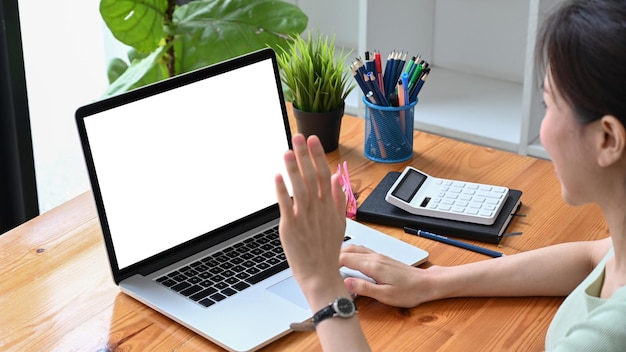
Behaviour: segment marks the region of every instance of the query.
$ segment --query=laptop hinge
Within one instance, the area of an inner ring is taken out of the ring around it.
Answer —
[[[222,228],[181,245],[147,260],[138,267],[137,272],[145,277],[161,269],[221,243],[229,239],[276,219],[278,216],[278,206],[274,205],[229,225],[227,229]]]

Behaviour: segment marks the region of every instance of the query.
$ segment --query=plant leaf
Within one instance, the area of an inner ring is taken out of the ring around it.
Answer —
[[[164,26],[165,12],[167,8],[167,0],[101,0],[100,5],[100,12],[103,19],[115,38],[121,42],[134,48],[142,52],[148,53],[156,49],[164,36]]]
[[[280,0],[197,0],[175,9],[173,23],[169,31],[183,41],[175,47],[180,72],[184,72],[238,56],[269,46],[276,49],[280,46],[285,46],[292,35],[300,33],[305,29],[308,22],[307,16],[295,5]]]
[[[107,69],[107,74],[109,83],[112,83],[118,79],[128,68],[128,64],[124,61],[118,58],[115,58],[110,61],[108,66]]]
[[[142,59],[133,60],[131,64],[114,82],[110,84],[106,91],[104,92],[103,97],[111,96],[144,85],[158,81],[167,77],[167,71],[163,63],[161,63],[163,55],[166,53],[166,47],[159,47],[158,49],[149,55]]]

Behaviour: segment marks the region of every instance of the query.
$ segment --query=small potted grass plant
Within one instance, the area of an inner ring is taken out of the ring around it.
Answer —
[[[286,99],[291,102],[298,131],[306,136],[318,135],[326,153],[330,152],[338,148],[341,122],[344,113],[345,99],[355,86],[349,83],[351,78],[346,66],[346,62],[349,52],[344,54],[343,48],[337,55],[335,45],[335,37],[324,36],[318,32],[313,36],[309,30],[306,39],[300,36],[295,36],[291,42],[278,55],[278,61],[281,79],[285,88]]]

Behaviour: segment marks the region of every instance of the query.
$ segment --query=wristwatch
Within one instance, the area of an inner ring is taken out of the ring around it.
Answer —
[[[354,316],[357,311],[356,303],[351,299],[343,297],[339,297],[336,299],[327,306],[321,309],[313,315],[311,322],[314,328],[322,321],[326,319],[335,317],[348,318]]]

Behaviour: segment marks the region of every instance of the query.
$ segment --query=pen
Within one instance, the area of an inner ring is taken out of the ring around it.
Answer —
[[[386,93],[385,90],[383,78],[383,74],[381,56],[380,52],[376,51],[374,57],[375,64],[377,75],[378,83],[380,88],[384,95]]]
[[[425,69],[423,74],[418,83],[414,88],[409,95],[410,102],[411,101],[415,101],[424,84],[427,79],[430,72],[430,68],[426,68],[428,69]]]
[[[372,128],[374,131],[378,145],[378,149],[380,154],[383,159],[386,159],[387,157],[386,149],[378,128],[378,124],[375,119],[375,111],[370,110],[370,120]],[[373,92],[369,91],[366,96],[369,101],[373,104],[377,104],[373,96]]]
[[[398,78],[399,80],[401,76],[401,74],[403,71],[406,60],[407,54],[405,54],[399,53],[398,62],[398,66],[396,67],[396,71],[395,73],[393,82],[397,82]]]
[[[374,105],[382,105],[382,100],[380,96],[374,88],[374,83],[369,79],[372,77],[371,72],[363,76],[364,83],[368,90],[372,92],[373,93],[372,98],[373,96],[374,101],[370,100]]]
[[[409,74],[409,78],[411,74],[411,71],[413,68],[416,58],[416,56],[412,56],[410,60],[408,62],[404,72],[406,72]]]
[[[371,87],[377,100],[379,103],[378,105],[384,106],[388,106],[389,105],[388,100],[382,92],[377,82],[376,81],[376,76],[372,73],[374,72],[368,72],[367,76],[371,85]]]
[[[356,66],[358,70],[358,72],[362,75],[366,75],[367,73],[365,66],[361,58],[356,58]]]
[[[399,104],[399,106],[403,106],[406,105],[405,97],[406,91],[406,90],[403,84],[404,84],[404,80],[400,79],[397,82],[397,92]]]
[[[397,86],[398,96],[398,106],[406,106],[406,93],[407,91],[404,85],[407,82],[405,78],[408,74],[405,72],[402,73],[402,78],[398,80]],[[404,110],[400,110],[399,113],[401,131],[404,135],[406,128],[406,118]]]
[[[390,94],[389,100],[390,102],[390,106],[395,107],[401,106],[399,105],[399,101],[398,94],[395,92],[394,92]]]
[[[365,54],[365,67],[368,73],[369,72],[374,72],[375,70],[375,65],[372,57],[371,56],[369,51],[366,51]]]
[[[412,91],[419,80],[422,71],[424,70],[425,66],[425,61],[423,60],[418,64],[416,64],[416,68],[412,73],[412,74],[409,79],[409,84],[408,89]]]
[[[358,62],[354,61],[356,62],[354,64],[350,66],[352,71],[353,76],[355,80],[356,81],[363,92],[365,94],[369,89],[365,84],[365,83],[362,76],[359,71],[358,66]]]
[[[390,72],[392,63],[391,58],[391,54],[387,55],[387,59],[385,64],[385,68],[383,72],[383,82],[384,88],[383,88],[386,94],[390,94],[388,86],[389,75],[388,73]]]
[[[404,227],[404,232],[437,241],[479,253],[495,258],[504,256],[504,253],[498,252],[484,248],[460,241],[455,240],[439,235],[421,230],[417,230],[409,227]]]
[[[409,83],[408,78],[409,80],[408,73],[405,72],[401,74],[402,87],[404,91],[403,93],[404,99],[404,104],[402,105],[409,105],[408,96],[409,98],[408,89]]]
[[[388,60],[390,63],[388,67],[389,69],[384,72],[384,76],[383,77],[385,81],[385,90],[389,95],[393,90],[393,88],[397,80],[394,76],[398,62],[397,63],[396,53],[392,52]]]

